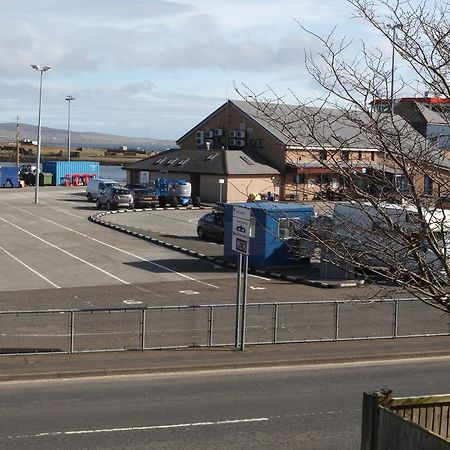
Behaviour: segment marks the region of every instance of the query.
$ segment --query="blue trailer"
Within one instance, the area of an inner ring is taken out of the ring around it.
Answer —
[[[19,168],[16,166],[5,166],[0,168],[0,188],[16,187],[20,187],[19,176]]]
[[[224,259],[229,262],[236,262],[238,254],[232,250],[232,230],[233,206],[241,206],[249,208],[254,222],[254,236],[249,239],[249,264],[253,267],[283,266],[308,262],[310,258],[306,255],[300,257],[294,250],[297,246],[297,233],[300,227],[307,224],[312,220],[314,213],[314,206],[298,204],[268,201],[253,202],[230,204],[224,204],[225,219],[224,240]]]
[[[43,161],[42,166],[42,172],[53,173],[53,185],[64,185],[69,177],[71,185],[73,183],[74,175],[78,175],[80,177],[78,183],[83,183],[83,175],[86,175],[97,178],[99,177],[99,162],[91,161]]]

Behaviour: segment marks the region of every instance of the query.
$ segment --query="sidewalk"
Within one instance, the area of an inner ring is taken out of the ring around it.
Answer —
[[[156,350],[71,354],[0,356],[0,382],[18,380],[46,379],[139,374],[158,374],[176,372],[247,368],[294,366],[392,360],[431,357],[450,357],[450,337],[405,338],[393,340],[376,340],[267,345],[247,346],[244,352],[228,347],[173,350]]]

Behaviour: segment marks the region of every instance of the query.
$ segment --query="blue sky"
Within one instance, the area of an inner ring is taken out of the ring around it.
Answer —
[[[269,86],[290,100],[290,88],[299,98],[314,97],[319,91],[304,69],[304,51],[314,50],[318,44],[300,28],[296,20],[315,32],[326,35],[336,24],[339,33],[359,38],[379,40],[361,20],[351,19],[352,10],[345,0],[97,0],[1,0],[3,29],[0,45],[0,122],[14,122],[18,114],[22,122],[36,124],[38,111],[39,73],[31,69],[30,64],[51,65],[52,70],[44,74],[42,126],[66,129],[67,125],[67,94],[75,97],[71,110],[71,130],[76,131],[93,131],[128,136],[176,139],[217,108],[228,98],[239,98],[233,87],[242,83],[258,93]]]

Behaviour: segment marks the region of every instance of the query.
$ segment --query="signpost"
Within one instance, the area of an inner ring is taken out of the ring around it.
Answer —
[[[239,253],[237,270],[238,274],[237,287],[236,318],[236,322],[235,347],[243,351],[245,347],[245,333],[246,313],[248,274],[248,265],[249,243],[252,225],[251,210],[248,208],[237,206],[233,206],[232,229],[232,250]]]

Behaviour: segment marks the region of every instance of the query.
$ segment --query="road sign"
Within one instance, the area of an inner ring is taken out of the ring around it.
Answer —
[[[250,221],[251,215],[251,209],[249,208],[244,207],[240,206],[233,206],[233,218],[237,218]]]
[[[232,234],[246,240],[250,237],[251,219],[251,210],[246,208],[234,206],[233,208],[232,229]]]
[[[239,236],[233,235],[232,238],[232,250],[242,254],[247,255],[249,254],[249,240],[247,239],[240,238]]]
[[[251,227],[251,210],[247,208],[236,206],[233,207],[232,228],[232,250],[240,253],[248,256],[249,246],[249,242]]]

